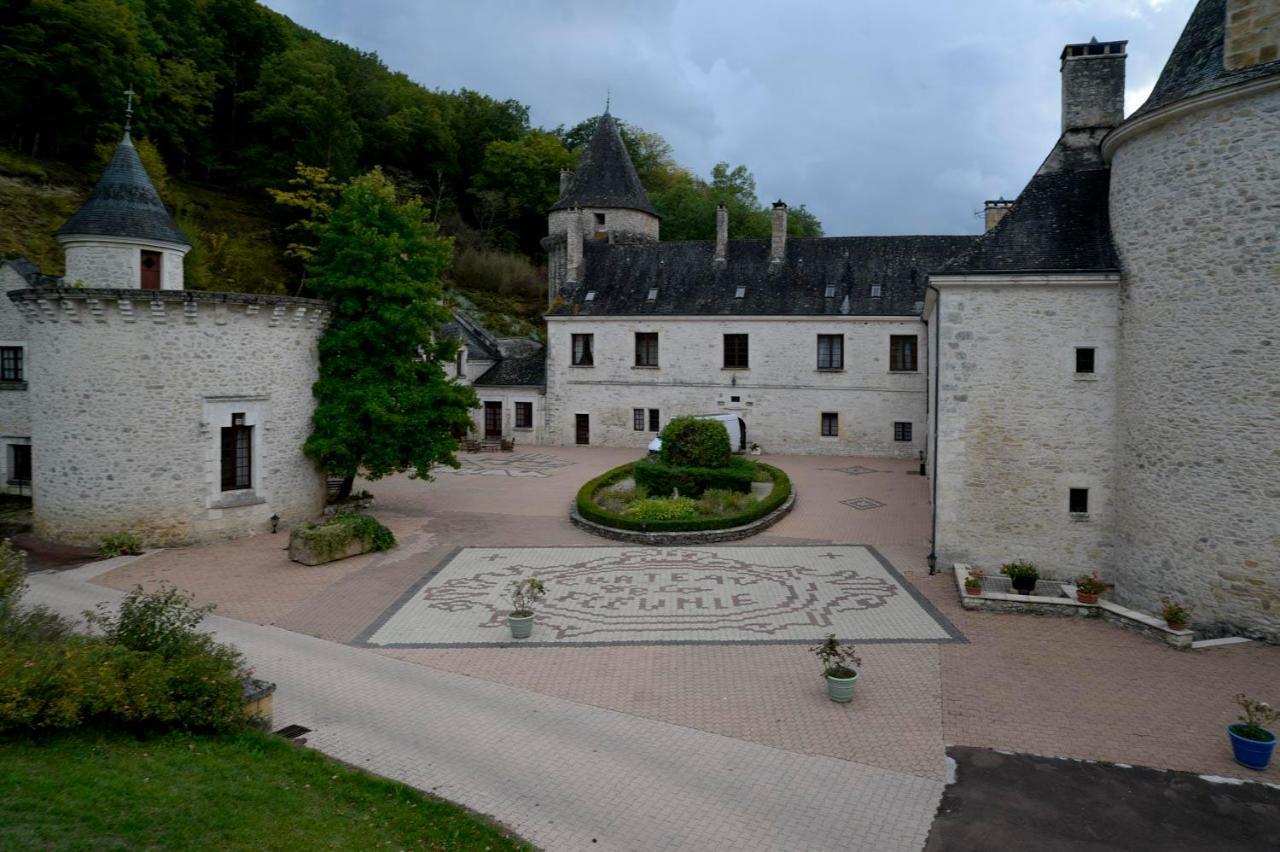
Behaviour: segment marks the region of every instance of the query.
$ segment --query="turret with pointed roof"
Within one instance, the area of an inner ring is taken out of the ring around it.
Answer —
[[[182,258],[192,248],[189,239],[177,226],[153,185],[127,130],[89,198],[55,234],[66,251],[66,278],[96,287],[124,288],[183,289]]]
[[[607,110],[599,121],[568,186],[550,210],[560,210],[574,208],[611,208],[636,210],[658,216],[642,185],[622,139],[617,123]]]
[[[580,283],[583,272],[583,250],[585,241],[616,243],[650,243],[658,241],[660,219],[640,181],[622,138],[617,124],[607,107],[581,157],[576,173],[563,173],[561,195],[549,211],[549,236],[542,241],[548,253],[548,301],[553,306],[569,284]]]

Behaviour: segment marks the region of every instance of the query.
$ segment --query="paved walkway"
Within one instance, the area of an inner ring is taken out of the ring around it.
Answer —
[[[671,731],[759,755],[786,753],[786,760],[848,763],[849,771],[886,779],[910,776],[931,790],[944,779],[946,743],[1100,760],[1280,783],[1280,762],[1264,773],[1248,772],[1232,761],[1223,728],[1237,715],[1232,696],[1241,691],[1280,704],[1280,648],[1252,644],[1181,653],[1109,624],[1075,619],[968,612],[961,609],[951,577],[927,575],[929,512],[927,484],[909,461],[785,456],[766,459],[784,468],[798,485],[797,510],[745,546],[870,545],[967,639],[965,643],[860,644],[864,675],[853,706],[841,707],[826,701],[816,662],[802,644],[727,644],[588,647],[437,647],[356,649],[320,644],[338,658],[396,663],[406,679],[465,676],[475,687],[495,688],[526,708],[541,700],[595,717],[626,720],[625,729]],[[287,562],[284,535],[266,535],[222,545],[160,552],[106,573],[96,581],[117,590],[169,580],[236,619],[286,629],[264,635],[314,637],[346,644],[357,642],[397,601],[464,548],[599,547],[603,542],[568,524],[566,508],[582,481],[639,455],[636,451],[595,448],[539,448],[526,454],[486,454],[465,473],[442,473],[431,484],[399,477],[368,485],[377,496],[376,512],[402,542],[394,551],[310,568]],[[699,823],[720,819],[713,797],[725,795],[725,814],[738,814],[738,792],[716,787],[699,800],[707,812],[685,811],[690,848],[730,845],[707,842]],[[456,786],[449,795],[522,828],[522,799],[497,806],[476,786]],[[620,827],[649,810],[648,798],[618,799],[603,785],[574,806],[593,811],[592,797],[601,797]],[[502,736],[517,742],[542,730],[539,717],[520,712]],[[907,797],[903,813],[923,821],[902,836],[917,838],[928,821]],[[686,783],[720,784],[719,776],[691,766]],[[670,750],[655,747],[644,759],[663,767]],[[378,690],[355,699],[377,707]],[[283,707],[292,689],[281,675]],[[483,772],[505,771],[501,760]],[[862,825],[859,809],[848,824]]]
[[[211,616],[207,623],[222,641],[234,643],[252,660],[259,676],[277,682],[276,722],[309,727],[308,742],[327,754],[491,814],[534,843],[548,849],[639,849],[914,850],[922,847],[942,791],[943,783],[834,758],[799,754],[419,666],[275,628]],[[48,604],[69,615],[121,596],[85,581],[100,565],[67,572],[32,575],[30,602]],[[751,700],[749,684],[737,698]]]

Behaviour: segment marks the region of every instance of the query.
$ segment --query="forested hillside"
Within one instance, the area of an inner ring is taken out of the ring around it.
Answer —
[[[61,257],[50,234],[85,196],[123,129],[125,88],[135,91],[133,135],[162,194],[195,244],[186,268],[189,288],[305,293],[303,259],[288,250],[305,207],[274,202],[270,190],[297,192],[300,163],[325,181],[340,182],[379,165],[403,194],[422,197],[444,233],[455,237],[454,288],[476,314],[501,324],[502,313],[536,315],[544,285],[540,239],[545,233],[545,212],[557,196],[559,168],[572,165],[598,118],[567,128],[531,128],[527,105],[468,90],[442,91],[388,69],[377,56],[324,38],[250,0],[5,0],[0,15],[0,254],[26,254],[50,272],[60,272]],[[733,237],[767,236],[769,221],[747,167],[719,164],[706,180],[681,167],[662,136],[624,123],[624,136],[639,174],[663,218],[663,239],[712,238],[716,203],[728,203]],[[794,235],[819,235],[821,225],[799,205],[788,219]]]

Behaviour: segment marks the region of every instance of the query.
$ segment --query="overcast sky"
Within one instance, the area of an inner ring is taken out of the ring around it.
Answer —
[[[466,88],[527,104],[535,126],[570,125],[602,111],[606,90],[611,90],[614,116],[667,138],[679,162],[705,177],[717,160],[746,164],[756,176],[760,200],[805,204],[819,216],[828,235],[979,232],[983,199],[1017,195],[1056,139],[1059,131],[1059,53],[1066,42],[1128,39],[1127,112],[1144,101],[1194,5],[1194,0],[835,0],[828,2],[645,0],[517,2],[513,0],[268,0],[266,4],[319,33],[380,56],[387,65],[432,88]]]

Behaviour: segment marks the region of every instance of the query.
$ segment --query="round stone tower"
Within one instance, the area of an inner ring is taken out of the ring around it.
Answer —
[[[617,242],[653,242],[659,239],[659,217],[642,186],[613,117],[607,110],[600,120],[575,171],[562,171],[560,197],[549,212],[548,235],[542,242],[548,253],[549,302],[554,303],[564,286],[581,282],[583,273],[583,242],[589,240]]]
[[[1166,596],[1190,605],[1197,626],[1280,639],[1280,383],[1280,208],[1280,68],[1274,43],[1278,33],[1249,34],[1250,18],[1237,0],[1201,0],[1147,102],[1103,142],[1111,163],[1110,217],[1122,268],[1117,497],[1116,591],[1126,603],[1151,611]],[[1233,42],[1253,47],[1252,52],[1232,49]]]
[[[168,545],[243,535],[306,521],[320,512],[326,495],[323,475],[303,453],[315,404],[311,389],[318,376],[318,340],[330,316],[329,304],[311,299],[183,290],[182,259],[190,245],[167,212],[126,133],[90,199],[57,233],[66,250],[67,278],[61,285],[12,290],[5,308],[23,316],[31,416],[33,520],[36,534],[58,541],[92,546],[111,533],[130,532],[149,544]]]

